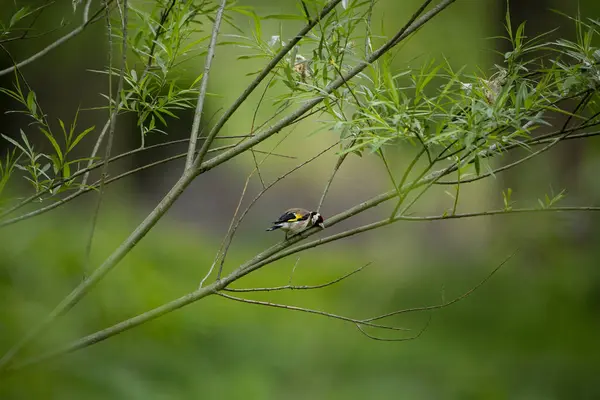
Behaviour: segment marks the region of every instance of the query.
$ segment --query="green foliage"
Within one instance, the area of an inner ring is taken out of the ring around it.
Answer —
[[[20,128],[20,138],[12,138],[2,133],[1,137],[14,146],[13,153],[20,159],[26,160],[22,163],[15,163],[9,168],[5,168],[4,185],[8,182],[15,167],[25,172],[23,177],[33,185],[35,193],[42,194],[49,192],[53,195],[79,186],[70,179],[72,172],[71,167],[79,169],[83,163],[92,160],[88,158],[69,159],[69,156],[79,143],[94,130],[93,126],[80,131],[77,130],[78,111],[75,115],[74,120],[68,129],[62,120],[58,119],[60,129],[62,137],[57,137],[53,132],[45,115],[39,106],[35,93],[27,84],[28,92],[22,86],[20,77],[16,74],[14,89],[0,88],[0,92],[8,96],[20,104],[24,108],[8,112],[23,114],[32,119],[33,123],[29,126],[28,131],[33,125],[40,132],[50,146],[51,151],[36,150],[24,130]]]

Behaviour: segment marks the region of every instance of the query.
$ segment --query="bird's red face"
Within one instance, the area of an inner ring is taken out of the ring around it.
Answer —
[[[313,226],[317,226],[321,228],[324,228],[324,219],[319,212],[314,212],[312,216]]]

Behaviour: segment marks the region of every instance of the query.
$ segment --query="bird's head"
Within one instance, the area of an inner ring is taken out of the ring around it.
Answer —
[[[317,226],[323,229],[324,227],[324,219],[320,213],[316,212],[311,212],[311,218],[312,226]]]

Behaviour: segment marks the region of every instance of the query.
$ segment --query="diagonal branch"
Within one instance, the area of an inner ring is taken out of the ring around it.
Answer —
[[[185,167],[186,169],[190,169],[192,166],[197,144],[199,133],[201,119],[203,111],[204,102],[206,95],[209,75],[211,68],[217,42],[220,26],[227,1],[226,0],[222,0],[215,17],[213,27],[211,39],[207,51],[205,62],[204,70],[200,86],[195,113],[194,115]]]
[[[409,331],[410,329],[379,324],[340,315],[322,311],[301,307],[275,303],[264,301],[252,300],[233,296],[217,291],[215,294],[231,300],[251,304],[283,309],[302,312],[326,317],[356,324],[382,329],[396,331]]]
[[[3,70],[0,70],[0,76],[2,76],[11,73],[17,69],[27,65],[37,60],[56,48],[83,32],[88,26],[100,20],[98,17],[113,0],[108,0],[106,5],[103,5],[92,17],[77,28],[52,43],[42,50],[17,64]]]

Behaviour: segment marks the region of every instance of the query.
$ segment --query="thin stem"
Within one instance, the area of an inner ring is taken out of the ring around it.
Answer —
[[[206,56],[204,70],[200,86],[197,103],[190,135],[190,139],[186,161],[185,168],[190,169],[193,163],[198,138],[205,97],[207,92],[208,80],[216,47],[220,26],[225,6],[226,6],[227,0],[222,0],[215,17],[212,33]]]
[[[260,305],[270,307],[302,312],[321,316],[346,322],[350,322],[355,324],[359,324],[372,327],[377,328],[395,331],[407,331],[410,329],[386,325],[375,324],[361,320],[327,312],[301,307],[275,303],[264,301],[245,299],[226,294],[218,290],[215,294],[228,299],[249,304]]]
[[[401,179],[400,183],[396,189],[401,190],[404,186],[410,174],[421,157],[426,151],[424,146],[423,149],[416,155],[408,166],[403,175]],[[399,193],[399,199],[395,207],[390,216],[391,219],[396,215],[400,207],[409,191],[405,191],[407,192]],[[430,169],[434,164],[430,162],[428,168],[424,170],[420,177]]]
[[[39,59],[48,53],[81,33],[90,25],[99,20],[97,17],[102,14],[106,6],[104,4],[90,19],[69,33],[58,39],[37,53],[22,61],[10,67],[0,71],[0,77],[13,72],[16,69],[21,68]],[[112,0],[108,0],[107,4],[111,4]]]
[[[87,0],[87,1],[84,8],[83,17],[83,22],[86,23],[88,22],[89,18],[89,12],[93,0]]]
[[[83,269],[84,275],[88,272],[95,231],[105,189],[105,181],[108,173],[108,169],[114,138],[118,109],[112,110],[112,29],[108,4],[106,4],[106,15],[108,39],[109,46],[108,53],[108,66],[109,70],[108,79],[108,87],[109,97],[108,106],[110,125],[108,133],[103,165],[101,171],[99,190],[96,206],[93,212],[91,226],[85,253],[85,264]],[[127,59],[128,7],[127,0],[123,0],[122,21],[122,44],[121,49],[122,53],[117,92],[117,99],[121,97],[123,89],[124,76]],[[115,100],[115,104],[118,104],[118,100]]]
[[[460,193],[461,179],[461,175],[460,168],[458,168],[457,171],[457,181],[455,195],[453,203],[452,214],[453,215],[455,215],[457,209]]]
[[[312,285],[294,285],[288,284],[288,285],[272,287],[252,288],[226,288],[222,291],[231,292],[265,292],[287,290],[309,290],[318,289],[330,286],[340,282],[345,279],[350,277],[355,274],[361,271],[368,266],[372,264],[370,262],[346,274],[328,282],[322,284]]]

